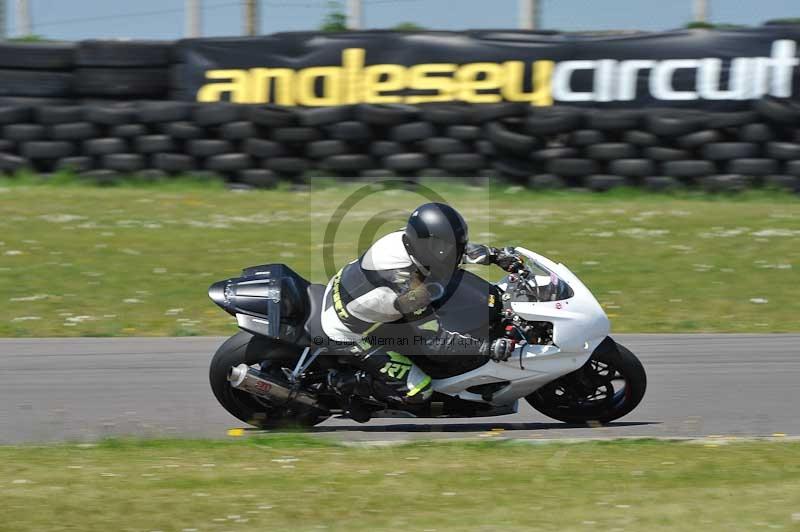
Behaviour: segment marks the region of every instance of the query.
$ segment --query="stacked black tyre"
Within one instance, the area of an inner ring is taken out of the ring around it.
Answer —
[[[113,182],[128,174],[153,179],[177,175],[220,176],[230,181],[260,187],[272,187],[282,180],[300,182],[319,176],[373,180],[384,178],[451,177],[484,182],[486,176],[497,176],[536,188],[582,187],[603,191],[626,185],[661,190],[690,185],[712,191],[734,191],[764,185],[797,190],[800,179],[800,106],[790,101],[767,99],[756,102],[749,111],[714,113],[661,109],[639,110],[603,110],[560,107],[538,108],[516,103],[473,105],[450,103],[419,105],[373,104],[307,109],[274,106],[133,99],[129,102],[9,99],[0,101],[0,171],[9,174],[27,168],[42,173],[69,169],[102,183]],[[160,61],[158,54],[147,61]]]
[[[167,98],[170,88],[170,69],[173,43],[165,41],[86,40],[78,43],[75,55],[74,84],[75,92],[81,98],[117,99],[122,100],[132,98]]]
[[[566,110],[569,124],[579,125],[571,131],[536,139],[546,147],[533,152],[533,157],[544,162],[544,174],[535,174],[528,183],[537,188],[568,186],[583,186],[596,191],[603,191],[622,186],[641,186],[655,191],[688,186],[702,187],[710,191],[734,191],[761,185],[797,190],[799,174],[795,163],[800,147],[800,119],[781,124],[776,119],[780,112],[764,113],[764,107],[781,108],[790,113],[795,104],[771,100],[756,103],[754,110],[725,113],[706,113],[669,109],[633,110]],[[532,128],[536,127],[536,118],[542,111],[532,111],[527,119]],[[545,116],[566,112],[553,109],[545,112]],[[548,121],[544,119],[542,127],[549,127]]]
[[[170,74],[173,62],[172,57],[173,43],[160,41],[89,40],[76,43],[70,42],[0,42],[0,103],[11,104],[50,105],[78,100],[85,101],[99,100],[120,101],[146,98],[157,99],[168,98],[170,90]]]
[[[0,43],[0,103],[17,103],[46,102],[55,103],[75,96],[74,88],[75,78],[73,70],[77,47],[74,43],[40,42],[36,43],[4,41]]]

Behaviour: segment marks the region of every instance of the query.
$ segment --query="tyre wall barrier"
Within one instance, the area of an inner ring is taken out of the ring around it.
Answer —
[[[800,105],[788,100],[766,99],[755,102],[751,110],[732,112],[705,112],[656,109],[622,111],[558,107],[540,108],[511,103],[473,105],[454,103],[413,106],[394,104],[306,108],[220,103],[206,104],[178,101],[91,102],[53,103],[0,102],[0,172],[11,174],[26,168],[44,174],[66,169],[103,183],[133,174],[155,177],[210,172],[237,183],[270,188],[282,179],[298,182],[314,176],[357,177],[368,179],[397,176],[406,178],[452,176],[478,182],[489,176],[500,176],[535,188],[584,187],[599,191],[625,185],[660,190],[692,185],[712,191],[733,191],[764,185],[797,190],[800,182]]]
[[[25,168],[45,174],[67,168],[100,182],[111,182],[128,173],[154,177],[211,171],[233,182],[269,187],[281,179],[299,181],[315,175],[377,179],[384,177],[453,176],[483,181],[488,176],[500,176],[538,188],[576,186],[605,190],[626,184],[660,190],[689,185],[715,191],[734,190],[763,185],[797,189],[800,176],[800,105],[795,100],[767,98],[754,102],[749,110],[721,112],[650,108],[631,110],[531,106],[517,103],[474,104],[360,105],[311,108],[185,102],[175,42],[89,40],[75,43],[0,43],[0,172],[11,174]]]

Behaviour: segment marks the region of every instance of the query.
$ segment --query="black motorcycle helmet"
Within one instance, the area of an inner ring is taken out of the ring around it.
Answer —
[[[416,265],[425,276],[444,281],[449,279],[461,263],[468,240],[468,227],[462,216],[451,206],[440,203],[427,203],[417,208],[410,217],[403,235],[403,242],[407,251]]]

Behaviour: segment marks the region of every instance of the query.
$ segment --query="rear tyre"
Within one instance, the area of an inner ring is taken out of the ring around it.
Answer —
[[[641,363],[633,353],[623,346],[608,339],[598,349],[589,361],[580,369],[552,382],[526,397],[530,405],[538,411],[547,416],[564,422],[580,424],[591,423],[607,423],[627,415],[641,402],[646,390],[646,373]]]
[[[305,411],[297,412],[287,408],[273,406],[250,394],[233,388],[228,381],[228,375],[231,367],[244,363],[248,365],[262,364],[262,371],[271,372],[270,365],[274,371],[280,372],[281,361],[286,366],[293,365],[298,354],[294,347],[244,332],[239,332],[224,342],[216,352],[210,366],[209,377],[212,390],[216,398],[223,408],[241,421],[262,429],[271,429],[283,427],[310,427],[324,421],[326,417]]]

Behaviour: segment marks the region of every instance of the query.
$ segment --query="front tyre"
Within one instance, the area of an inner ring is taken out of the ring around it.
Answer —
[[[239,332],[224,342],[214,355],[210,365],[209,376],[211,388],[220,405],[232,415],[244,422],[262,429],[271,429],[285,427],[310,427],[323,421],[327,418],[307,411],[296,411],[285,407],[272,405],[268,402],[231,386],[228,377],[231,367],[241,364],[253,365],[260,364],[262,371],[274,371],[280,376],[280,366],[293,367],[299,353],[294,347],[245,332]]]
[[[599,347],[583,367],[548,384],[526,397],[529,404],[538,411],[547,416],[564,422],[578,424],[593,423],[607,423],[625,416],[638,406],[645,394],[647,382],[645,370],[636,356],[629,350],[608,337]]]

